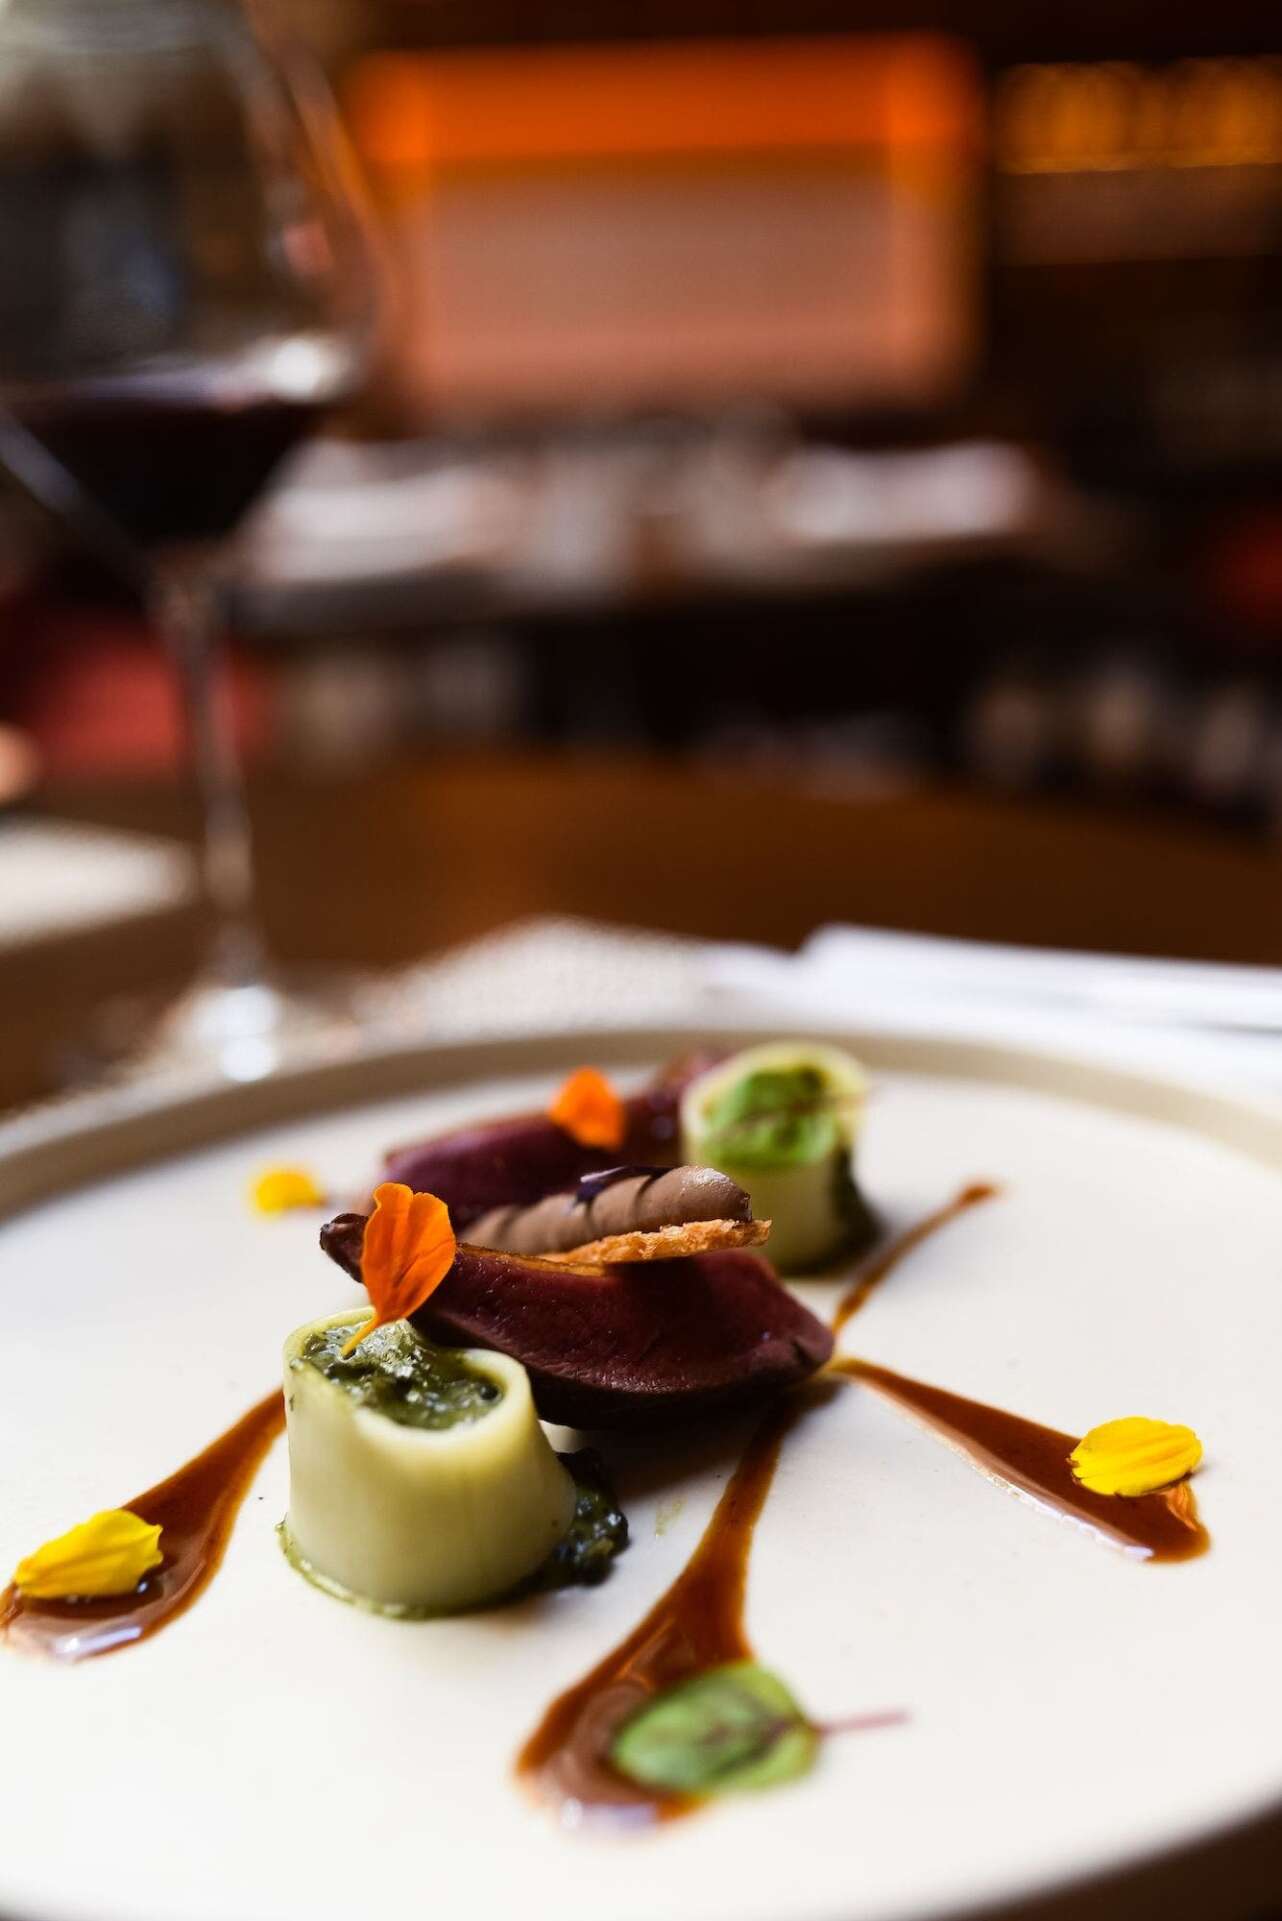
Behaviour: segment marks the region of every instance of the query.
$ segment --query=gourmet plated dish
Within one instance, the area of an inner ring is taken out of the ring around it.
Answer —
[[[830,1720],[755,1655],[744,1617],[753,1535],[781,1455],[800,1420],[863,1388],[932,1429],[991,1478],[1078,1523],[1083,1554],[1100,1542],[1142,1562],[1191,1560],[1208,1546],[1189,1482],[1202,1450],[1191,1429],[1129,1412],[1081,1435],[1061,1431],[856,1356],[848,1332],[863,1305],[930,1239],[1003,1200],[997,1185],[978,1177],[891,1238],[858,1175],[868,1082],[857,1061],[832,1047],[779,1042],[719,1057],[690,1055],[627,1091],[587,1066],[570,1074],[541,1109],[466,1125],[391,1152],[359,1206],[335,1207],[303,1168],[267,1169],[254,1190],[257,1210],[317,1209],[316,1318],[281,1329],[283,1383],[168,1480],[32,1549],[19,1563],[0,1610],[9,1648],[67,1663],[127,1650],[175,1622],[211,1582],[258,1463],[285,1429],[290,1470],[287,1512],[250,1509],[243,1525],[278,1528],[280,1577],[299,1607],[352,1608],[407,1624],[395,1632],[430,1637],[447,1616],[515,1608],[531,1596],[578,1589],[586,1622],[620,1555],[642,1556],[615,1488],[616,1450],[673,1458],[723,1433],[736,1463],[689,1562],[631,1630],[549,1703],[533,1726],[514,1721],[506,1764],[535,1803],[610,1831],[691,1813],[716,1797],[791,1782],[820,1764],[826,1742],[890,1728],[908,1704],[869,1702],[865,1712]],[[332,1311],[339,1273],[364,1289],[368,1304]],[[522,1614],[522,1632],[539,1633],[538,1609]],[[810,1303],[788,1284],[807,1276]]]

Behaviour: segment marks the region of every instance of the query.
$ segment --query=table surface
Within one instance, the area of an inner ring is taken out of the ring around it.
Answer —
[[[966,937],[1282,964],[1282,850],[1190,823],[988,799],[943,789],[861,799],[642,760],[482,754],[342,780],[266,777],[253,787],[264,919],[279,958],[393,967],[532,913],[575,913],[659,929],[795,946],[820,922],[839,919]],[[0,1051],[0,1105],[28,1100],[52,1088],[57,1059],[95,1006],[114,994],[177,986],[196,961],[202,930],[189,913],[0,956],[5,1046]],[[1019,1911],[1029,1921],[1200,1921],[1225,1914],[1282,1915],[1282,1821],[1267,1819],[1183,1862],[1146,1869],[1104,1890],[1064,1895]],[[67,818],[181,834],[189,815],[173,791],[136,787],[46,793],[40,810]]]
[[[1282,964],[1282,850],[1244,836],[1178,820],[1001,800],[936,788],[865,799],[635,757],[481,753],[342,778],[265,775],[253,788],[263,918],[273,952],[284,961],[396,966],[530,914],[582,914],[645,927],[794,947],[821,922],[843,920],[959,936],[1063,946]],[[0,1107],[51,1091],[61,1055],[94,1007],[113,995],[176,987],[197,963],[200,921],[189,913],[26,949],[0,958],[6,1046],[0,1053]],[[191,829],[190,811],[172,788],[124,786],[46,792],[40,811],[68,818],[180,834]]]

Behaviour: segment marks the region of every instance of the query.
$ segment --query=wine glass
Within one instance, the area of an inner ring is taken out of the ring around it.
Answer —
[[[258,8],[231,0],[0,0],[0,459],[24,486],[60,514],[141,592],[180,672],[192,768],[203,805],[202,879],[214,929],[204,973],[160,1023],[147,1049],[155,1059],[201,1060],[238,1079],[269,1072],[299,1039],[309,1043],[333,1026],[333,1006],[289,990],[269,974],[255,916],[250,831],[222,669],[226,542],[279,461],[364,372],[377,337],[382,273],[345,147],[321,81],[300,56],[273,40]]]

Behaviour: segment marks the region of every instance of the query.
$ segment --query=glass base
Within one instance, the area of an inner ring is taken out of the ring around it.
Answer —
[[[350,1055],[359,1047],[369,983],[361,975],[309,970],[298,975],[275,973],[264,979],[231,986],[214,980],[197,980],[175,1000],[121,1000],[104,1007],[84,1041],[68,1058],[62,1078],[67,1084],[188,1073],[244,1083],[258,1080],[289,1066]]]
[[[157,1063],[207,1065],[231,1081],[257,1080],[295,1061],[351,1052],[359,1039],[358,982],[336,976],[307,982],[272,979],[231,986],[197,982],[160,1019],[140,1064],[151,1058]]]

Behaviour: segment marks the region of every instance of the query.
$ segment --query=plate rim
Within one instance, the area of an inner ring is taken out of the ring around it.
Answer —
[[[421,1093],[425,1099],[479,1082],[554,1071],[575,1053],[608,1068],[677,1054],[697,1044],[730,1049],[769,1037],[826,1042],[851,1048],[871,1070],[1003,1086],[1070,1101],[1193,1133],[1276,1173],[1282,1173],[1282,1101],[1254,1088],[1214,1086],[1199,1076],[1116,1063],[1087,1051],[894,1027],[868,1029],[840,1018],[811,1022],[755,1016],[727,1020],[685,1019],[435,1040],[381,1041],[345,1058],[308,1060],[251,1083],[227,1082],[213,1077],[127,1085],[72,1097],[0,1123],[0,1224],[80,1189],[296,1119],[376,1105]],[[1127,1914],[1133,1884],[1156,1876],[1170,1896],[1209,1851],[1249,1845],[1261,1826],[1282,1816],[1282,1798],[1274,1787],[1228,1816],[1214,1816],[1178,1843],[1159,1844],[990,1896],[957,1896],[939,1911],[957,1917],[1064,1917],[1066,1901],[1104,1902],[1092,1915]],[[1255,1912],[1260,1893],[1243,1882],[1235,1913]],[[28,1921],[18,1910],[6,1906],[3,1921]],[[855,1921],[851,1910],[831,1921]],[[1276,1881],[1262,1898],[1278,1897]]]
[[[719,1022],[695,1018],[439,1040],[382,1041],[340,1058],[307,1060],[246,1083],[206,1077],[139,1082],[71,1097],[0,1122],[0,1222],[77,1188],[308,1115],[355,1109],[421,1093],[426,1096],[478,1081],[554,1070],[573,1051],[607,1065],[630,1065],[646,1055],[675,1055],[697,1043],[729,1050],[770,1037],[847,1046],[871,1069],[1008,1086],[1185,1129],[1282,1173],[1282,1099],[1252,1088],[1212,1085],[1200,1075],[1118,1064],[1087,1051],[894,1027],[868,1028],[841,1019],[812,1022],[754,1017]]]

